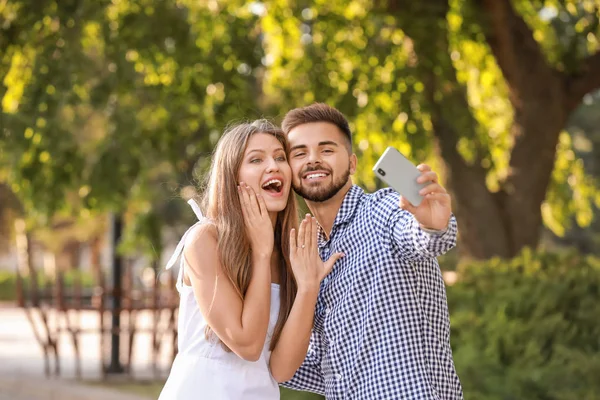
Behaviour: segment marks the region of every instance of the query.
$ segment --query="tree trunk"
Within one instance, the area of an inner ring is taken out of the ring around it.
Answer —
[[[453,208],[459,223],[459,249],[464,256],[481,259],[497,256],[505,258],[514,256],[526,247],[535,248],[538,244],[542,228],[541,204],[544,200],[554,166],[558,138],[567,121],[568,115],[588,91],[600,85],[600,63],[598,55],[590,56],[577,76],[566,76],[548,65],[528,26],[512,7],[509,0],[475,0],[488,42],[509,87],[509,98],[514,110],[514,118],[510,133],[514,141],[510,156],[508,175],[498,192],[491,192],[486,185],[487,170],[481,164],[484,151],[477,142],[476,131],[477,123],[470,111],[465,88],[458,82],[450,54],[447,20],[448,0],[432,0],[420,3],[398,0],[388,3],[388,13],[401,14],[402,27],[414,43],[414,51],[419,61],[418,72],[425,86],[429,110],[439,153],[445,163],[447,175],[447,186],[453,196]],[[460,137],[468,138],[475,148],[475,162],[468,163],[456,149]]]
[[[512,257],[525,247],[537,248],[542,226],[541,204],[544,200],[554,165],[557,143],[560,131],[566,122],[566,116],[561,104],[561,93],[549,95],[545,91],[552,86],[552,81],[543,76],[530,76],[531,99],[513,103],[515,115],[511,131],[515,143],[511,153],[509,174],[498,192],[490,192],[486,185],[487,172],[478,161],[470,166],[457,151],[458,132],[455,122],[458,113],[467,114],[473,130],[476,123],[470,114],[466,94],[453,73],[445,78],[445,85],[449,88],[437,102],[434,97],[435,90],[441,83],[429,78],[426,85],[430,96],[434,132],[439,144],[440,154],[444,160],[448,173],[448,186],[455,200],[455,211],[460,223],[460,249],[467,256],[482,259],[494,256]],[[452,65],[448,51],[439,54],[447,57],[447,64]],[[448,104],[461,105],[453,108]]]
[[[549,65],[527,24],[513,9],[509,0],[479,1],[482,21],[488,43],[503,73],[509,88],[509,98],[514,111],[514,119],[510,134],[514,139],[514,146],[511,152],[509,173],[502,189],[502,206],[507,223],[507,235],[510,241],[510,255],[513,256],[524,247],[537,247],[542,227],[541,205],[545,198],[555,161],[556,149],[560,132],[564,127],[570,112],[567,108],[567,99],[560,73]]]

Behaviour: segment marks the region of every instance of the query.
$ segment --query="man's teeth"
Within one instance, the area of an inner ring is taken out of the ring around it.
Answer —
[[[270,185],[275,184],[276,187],[280,187],[282,184],[282,182],[280,180],[276,179],[272,179],[265,183],[262,187],[265,188],[269,186]]]
[[[323,173],[318,173],[316,174],[311,174],[307,175],[306,179],[313,179],[321,177],[325,177],[327,175]]]

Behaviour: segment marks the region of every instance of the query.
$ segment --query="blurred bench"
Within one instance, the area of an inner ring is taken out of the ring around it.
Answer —
[[[45,277],[45,284],[40,285],[40,273],[33,267],[27,264],[26,271],[17,271],[17,303],[24,311],[32,327],[35,336],[43,351],[44,357],[44,369],[46,376],[59,376],[61,372],[59,338],[63,335],[68,335],[73,346],[75,355],[75,376],[81,379],[81,334],[97,334],[100,341],[100,368],[104,379],[109,372],[111,336],[119,334],[120,342],[125,344],[123,362],[124,372],[131,375],[134,343],[137,333],[151,334],[151,366],[156,378],[159,378],[158,360],[164,343],[169,339],[173,350],[170,358],[176,357],[177,327],[176,321],[179,297],[175,287],[175,271],[164,272],[166,283],[162,284],[155,278],[151,287],[144,287],[140,284],[134,285],[131,265],[125,265],[123,277],[123,287],[121,291],[116,291],[106,285],[105,275],[98,270],[94,271],[94,281],[92,286],[83,287],[80,271],[69,271],[72,281],[70,285],[65,285],[64,274],[58,267],[53,277]],[[81,313],[90,311],[97,313],[98,323],[92,328],[82,326]],[[149,312],[152,316],[152,322],[149,327],[139,327],[138,316],[141,312]],[[117,328],[113,328],[112,320],[116,315],[122,322]],[[119,300],[120,307],[114,307],[115,298]]]

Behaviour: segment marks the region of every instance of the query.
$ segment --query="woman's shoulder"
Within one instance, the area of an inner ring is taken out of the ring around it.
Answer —
[[[201,271],[212,271],[214,267],[214,261],[218,261],[219,257],[217,249],[218,245],[217,229],[214,223],[207,221],[200,221],[190,229],[187,235],[183,251],[183,256],[186,263],[190,268],[198,273]]]
[[[216,244],[218,237],[217,228],[213,221],[206,218],[193,225],[190,229],[187,235],[185,242],[185,247],[195,247],[199,245],[209,245]]]

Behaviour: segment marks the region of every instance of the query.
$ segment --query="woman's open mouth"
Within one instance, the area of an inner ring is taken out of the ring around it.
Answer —
[[[281,196],[283,192],[283,181],[277,178],[272,178],[265,182],[261,187],[262,189],[272,196],[277,197]]]

